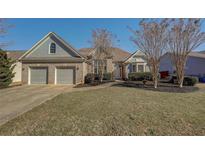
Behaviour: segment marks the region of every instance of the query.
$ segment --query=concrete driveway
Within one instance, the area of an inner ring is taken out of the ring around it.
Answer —
[[[11,88],[3,89],[0,90],[0,125],[29,110],[60,94],[60,93],[72,91],[72,86],[60,86],[50,85],[42,86],[38,85],[32,86],[28,86],[24,85],[26,86],[20,86]]]

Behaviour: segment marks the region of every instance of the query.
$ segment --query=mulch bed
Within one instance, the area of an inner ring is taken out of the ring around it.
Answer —
[[[181,93],[185,93],[197,91],[199,90],[199,88],[194,86],[184,86],[181,88],[178,87],[178,85],[170,83],[160,82],[158,83],[158,87],[156,90],[153,86],[153,83],[151,82],[147,82],[146,85],[143,85],[142,81],[127,81],[123,82],[112,86],[130,87],[142,89],[147,90],[163,92]]]
[[[75,88],[89,87],[97,86],[100,85],[111,82],[115,82],[113,81],[102,81],[104,82],[95,81],[95,82],[83,84],[79,84],[74,87]]]

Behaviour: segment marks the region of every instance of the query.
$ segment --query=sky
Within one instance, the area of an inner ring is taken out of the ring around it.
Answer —
[[[133,28],[137,28],[139,19],[135,19],[131,18],[127,19],[123,18],[110,19],[96,18],[90,19],[60,18],[56,19],[50,18],[47,19],[43,18],[16,18],[14,19],[7,19],[7,23],[14,25],[13,27],[9,29],[8,34],[2,39],[5,41],[10,42],[8,47],[5,49],[10,50],[28,50],[37,42],[49,32],[55,32],[71,45],[77,49],[88,47],[92,46],[89,42],[91,39],[92,30],[99,28],[106,28],[115,35],[116,35],[119,42],[115,43],[115,46],[125,50],[132,53],[138,49],[130,40],[132,34],[127,27],[128,26]]]
[[[0,39],[11,43],[9,45],[6,49],[9,50],[28,50],[37,42],[49,32],[55,32],[71,45],[77,49],[88,47],[92,46],[89,42],[91,39],[92,30],[99,28],[105,28],[112,32],[112,33],[116,35],[119,42],[116,43],[115,46],[120,48],[131,53],[135,52],[138,48],[129,40],[132,34],[127,27],[131,27],[134,29],[138,29],[138,26],[140,19],[130,18],[90,18],[92,19],[86,18],[60,18],[56,19],[52,18],[19,18],[11,19],[7,19],[8,24],[15,25],[8,30],[8,34]],[[201,46],[198,50],[205,50],[205,46]]]

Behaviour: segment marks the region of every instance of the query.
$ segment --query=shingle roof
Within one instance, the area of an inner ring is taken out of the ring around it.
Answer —
[[[200,51],[199,53],[205,54],[205,51]]]
[[[26,51],[24,50],[8,50],[6,51],[7,53],[8,58],[11,58],[12,60],[16,60],[22,56]]]
[[[201,58],[205,58],[205,54],[204,53],[196,52],[193,52],[189,53],[189,56]]]
[[[113,47],[111,48],[113,57],[113,61],[117,62],[124,61],[127,57],[131,55],[132,54],[128,52],[116,47]],[[83,56],[85,57],[89,55],[93,50],[93,48],[83,48],[79,50],[79,53]]]
[[[205,58],[205,53],[197,52],[190,52],[188,56],[193,57],[201,58]],[[163,56],[167,54],[169,54],[171,54],[167,52],[167,53],[166,52]]]

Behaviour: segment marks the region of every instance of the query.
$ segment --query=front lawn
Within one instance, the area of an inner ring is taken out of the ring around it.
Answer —
[[[173,93],[150,91],[127,87],[109,87],[109,88],[87,91],[74,92],[60,95],[55,98],[12,120],[0,127],[0,135],[205,135],[205,96],[204,92],[180,93]]]

